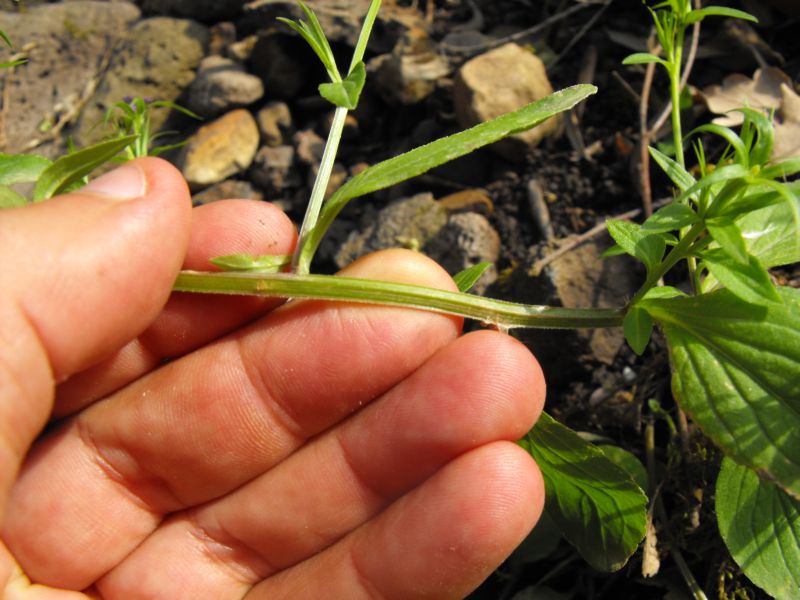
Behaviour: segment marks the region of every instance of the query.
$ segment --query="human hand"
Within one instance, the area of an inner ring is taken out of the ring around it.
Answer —
[[[209,257],[229,253],[289,254],[295,242],[294,228],[284,215],[267,203],[224,201],[192,210],[184,181],[170,165],[156,159],[139,159],[71,194],[37,205],[0,212],[0,253],[4,283],[0,307],[0,584],[7,598],[74,598],[78,589],[103,598],[459,598],[470,592],[513,550],[537,521],[543,505],[543,483],[534,462],[512,442],[529,430],[541,410],[545,386],[537,363],[522,345],[499,332],[481,331],[460,337],[460,319],[416,310],[297,300],[278,308],[277,300],[169,294],[179,268],[207,269]],[[447,274],[423,256],[400,250],[375,254],[349,266],[346,274],[455,289]]]

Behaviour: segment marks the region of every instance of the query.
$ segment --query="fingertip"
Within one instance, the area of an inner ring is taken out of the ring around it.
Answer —
[[[376,279],[398,283],[404,283],[437,288],[452,291],[459,291],[451,276],[437,263],[423,254],[406,249],[394,248],[374,252],[358,259],[340,271],[339,274],[348,277]]]

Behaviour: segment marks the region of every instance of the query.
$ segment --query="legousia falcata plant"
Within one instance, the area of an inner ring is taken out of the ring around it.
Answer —
[[[520,327],[549,328],[622,327],[631,349],[642,354],[656,326],[661,329],[669,346],[673,393],[678,404],[726,455],[717,484],[717,509],[720,531],[734,558],[753,581],[778,598],[798,597],[800,590],[800,350],[800,291],[775,285],[767,269],[800,261],[799,183],[786,181],[800,171],[800,159],[771,163],[774,129],[769,116],[745,107],[741,131],[705,124],[683,138],[679,106],[684,33],[689,26],[712,15],[753,19],[745,13],[722,7],[692,8],[689,0],[668,0],[651,8],[663,56],[634,53],[626,64],[658,63],[664,67],[670,80],[675,154],[673,158],[651,148],[651,155],[676,187],[675,199],[641,224],[610,220],[607,227],[616,244],[608,254],[627,253],[644,263],[646,279],[627,305],[612,309],[531,306],[480,297],[467,292],[488,265],[477,265],[455,276],[460,293],[412,285],[311,274],[312,259],[324,234],[347,202],[417,176],[442,164],[538,124],[588,98],[598,90],[592,85],[575,85],[513,112],[379,163],[354,176],[323,202],[347,112],[356,107],[367,76],[363,56],[381,1],[372,1],[346,75],[342,76],[314,11],[299,3],[306,20],[283,21],[306,40],[322,62],[331,81],[320,85],[320,94],[335,106],[334,119],[294,256],[223,256],[212,260],[223,272],[181,271],[174,287],[175,291],[334,300],[403,306],[464,316],[506,330]],[[648,499],[629,473],[580,436],[545,414],[520,443],[538,462],[546,482],[546,512],[591,566],[608,572],[623,567],[645,535]],[[95,168],[124,150],[129,155],[147,153],[135,118],[119,136],[52,162],[33,155],[0,155],[0,203],[15,206],[27,202],[8,186],[23,181],[36,182],[32,200],[37,201],[69,189]],[[701,133],[720,136],[729,147],[715,163],[707,163],[700,142],[694,143],[699,178],[687,168],[684,153],[689,138]],[[660,284],[677,265],[684,264],[689,275],[688,292]]]

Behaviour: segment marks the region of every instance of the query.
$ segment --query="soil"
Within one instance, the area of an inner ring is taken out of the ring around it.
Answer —
[[[484,32],[532,27],[562,13],[566,15],[528,41],[548,65],[548,74],[556,90],[574,84],[592,48],[598,59],[591,80],[601,91],[587,102],[576,128],[589,157],[580,157],[573,135],[544,143],[515,165],[504,161],[485,149],[394,189],[374,195],[370,204],[354,202],[342,213],[340,231],[350,230],[364,215],[397,197],[427,190],[438,197],[467,188],[485,188],[495,205],[490,220],[504,242],[497,266],[501,282],[487,294],[503,293],[502,277],[526,260],[534,247],[543,242],[527,200],[527,183],[534,177],[544,191],[556,240],[584,232],[606,219],[642,207],[637,163],[639,101],[644,69],[623,67],[620,61],[634,50],[613,42],[608,32],[620,32],[645,41],[652,24],[644,3],[628,0],[590,3],[561,0],[435,0],[433,38],[438,41],[455,29],[469,27],[480,15]],[[714,480],[720,455],[691,425],[681,465],[666,469],[675,448],[670,446],[668,426],[647,405],[652,400],[677,419],[669,387],[669,369],[664,342],[657,337],[641,358],[624,346],[611,364],[603,364],[588,354],[570,380],[549,387],[547,410],[573,429],[600,437],[629,450],[643,461],[647,423],[655,423],[655,460],[663,475],[660,492],[666,504],[667,519],[656,519],[662,563],[659,573],[650,579],[642,577],[640,552],[620,572],[604,575],[589,568],[566,542],[561,541],[546,559],[528,561],[521,549],[471,596],[472,600],[543,598],[611,599],[689,598],[688,589],[669,553],[677,548],[710,598],[760,598],[765,596],[741,575],[718,536],[713,513]],[[443,80],[429,99],[411,107],[388,107],[365,91],[367,104],[375,107],[359,137],[343,142],[340,155],[345,163],[374,162],[458,129],[453,109],[451,80]],[[752,52],[730,40],[722,21],[703,23],[703,44],[727,47],[728,54],[697,61],[690,82],[699,87],[718,82],[733,69],[750,75],[758,66]],[[795,34],[800,21],[773,11],[772,20],[756,30],[766,46],[782,56],[781,68],[795,81],[800,80],[800,37]],[[311,90],[291,107],[299,129],[320,119],[326,106],[308,100]],[[651,115],[659,111],[665,95],[665,78],[658,73],[652,93]],[[652,169],[653,198],[664,198],[670,193],[667,180]],[[784,283],[797,286],[800,278],[796,267],[775,273]],[[426,13],[430,0],[397,0],[393,3]],[[334,266],[323,245],[317,271],[334,271]],[[697,123],[710,118],[697,106],[686,117]],[[289,204],[290,215],[299,222],[302,218],[302,205]],[[743,9],[742,1],[715,2]],[[528,588],[541,583],[536,593]]]

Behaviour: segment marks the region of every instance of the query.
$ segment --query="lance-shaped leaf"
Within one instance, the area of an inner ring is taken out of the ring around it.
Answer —
[[[61,157],[43,171],[34,189],[33,198],[35,202],[44,200],[64,191],[70,186],[90,174],[93,170],[109,161],[127,146],[135,141],[138,136],[132,135],[103,142]]]
[[[477,149],[498,141],[510,135],[532,128],[558,113],[568,110],[589,96],[597,92],[597,87],[590,85],[582,84],[565,89],[517,110],[453,135],[445,137],[375,165],[358,174],[337,190],[326,203],[316,225],[303,249],[300,263],[307,267],[324,234],[338,214],[350,200],[391,186],[422,174],[433,168],[470,153]]]
[[[562,531],[566,539],[573,544],[591,566],[602,571],[613,571],[621,568],[637,548],[645,533],[647,498],[628,473],[606,457],[602,450],[580,438],[576,433],[543,413],[536,425],[520,443],[537,461],[545,481],[546,498],[545,509]]]
[[[761,480],[752,470],[741,466],[729,459],[724,459],[716,487],[716,511],[720,533],[731,554],[748,578],[777,600],[794,600],[800,597],[800,501],[790,497],[773,484]]]
[[[477,282],[486,270],[492,266],[492,263],[488,262],[482,262],[467,268],[454,275],[453,278],[460,292],[468,292]]]
[[[800,262],[800,198],[793,197],[742,216],[736,220],[746,244],[748,252],[759,259],[766,268]]]
[[[35,182],[44,170],[52,164],[52,161],[41,156],[20,154],[16,155],[0,154],[0,185],[10,185],[18,183]]]
[[[756,470],[764,477],[776,482],[793,497],[800,497],[800,290],[780,288],[779,293],[784,302],[758,306],[746,303],[726,289],[694,297],[663,299],[645,299],[640,303],[662,327],[667,339],[673,370],[672,388],[679,404],[717,445],[738,462]]]

